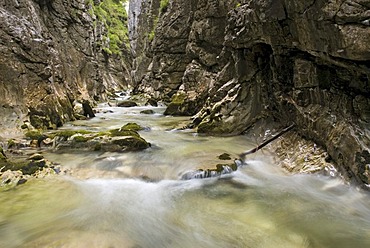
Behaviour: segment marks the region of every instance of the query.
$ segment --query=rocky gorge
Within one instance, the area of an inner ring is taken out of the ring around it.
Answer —
[[[166,114],[192,116],[193,122],[190,126],[196,128],[198,132],[214,135],[234,135],[244,133],[253,133],[256,128],[278,122],[284,127],[294,122],[297,126],[296,130],[303,139],[311,140],[326,150],[329,155],[328,160],[334,161],[346,177],[361,184],[368,184],[370,177],[369,135],[370,91],[369,79],[370,39],[370,1],[364,0],[322,1],[253,0],[237,1],[226,0],[188,1],[132,1],[130,10],[132,50],[134,55],[133,66],[133,78],[136,92],[144,92],[155,98],[170,101]]]
[[[198,133],[226,136],[243,134],[261,136],[267,130],[275,130],[295,123],[294,133],[313,148],[317,146],[327,153],[325,160],[336,165],[345,178],[362,185],[368,185],[370,178],[370,84],[370,43],[370,1],[366,0],[295,0],[291,1],[285,0],[205,0],[142,0],[130,1],[108,0],[55,0],[49,1],[39,0],[17,1],[2,1],[0,8],[0,54],[0,113],[1,136],[5,145],[8,138],[22,134],[21,127],[27,130],[54,130],[69,121],[91,117],[91,109],[96,103],[106,101],[114,91],[133,88],[134,94],[146,97],[153,106],[159,101],[167,104],[165,115],[192,116],[186,128],[194,128]],[[288,152],[280,152],[282,161]],[[125,13],[126,4],[129,10]]]
[[[0,247],[51,247],[190,248],[194,247],[211,248],[238,247],[269,248],[283,247],[320,248],[370,247],[370,84],[370,0],[21,0],[0,0]]]

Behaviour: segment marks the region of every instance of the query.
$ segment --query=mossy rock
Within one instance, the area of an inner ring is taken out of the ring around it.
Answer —
[[[61,130],[48,135],[50,136],[48,137],[53,138],[57,136],[62,137],[66,139],[67,139],[74,135],[79,134],[89,134],[93,133],[91,131],[83,130]]]
[[[112,143],[116,145],[118,145],[126,150],[134,151],[138,150],[142,150],[147,148],[150,147],[150,144],[144,139],[140,137],[134,136],[130,136],[132,137],[118,138],[113,140]]]
[[[171,103],[182,104],[185,102],[186,96],[184,93],[177,93],[173,95],[171,99]]]
[[[177,103],[171,102],[167,107],[164,113],[164,115],[181,115],[182,113],[181,109],[182,103]]]
[[[25,136],[33,140],[39,140],[45,138],[45,135],[39,130],[29,130],[31,131],[27,131],[25,134]]]
[[[0,160],[6,160],[6,157],[3,149],[0,145]]]
[[[9,139],[7,143],[8,147],[8,149],[16,146],[16,143],[14,139]]]
[[[23,175],[24,174],[30,175],[33,174],[40,169],[46,166],[46,162],[45,160],[35,161],[26,161],[20,160],[22,161],[1,161],[0,163],[0,167],[4,167],[3,170],[4,171],[8,170],[17,171],[22,171]]]
[[[109,131],[110,135],[110,136],[114,137],[121,136],[129,136],[140,137],[140,135],[135,131],[127,130],[123,130],[120,128],[118,129],[114,129]]]
[[[145,129],[136,123],[128,123],[120,128],[123,130],[132,131],[139,131]]]
[[[220,134],[220,135],[224,134],[228,134],[233,131],[227,126],[225,126],[225,124],[219,121],[214,120],[212,121],[207,121],[200,123],[198,127],[197,126],[197,131],[198,133],[213,134],[217,135]]]
[[[77,135],[73,137],[73,141],[80,143],[84,143],[91,139],[91,137],[87,137],[82,135]]]

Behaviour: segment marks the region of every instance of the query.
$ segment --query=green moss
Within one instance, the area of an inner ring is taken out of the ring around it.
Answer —
[[[27,131],[25,134],[25,136],[33,140],[38,140],[43,138],[44,137],[43,133],[39,130],[29,130],[31,131]]]
[[[114,144],[118,145],[125,148],[127,150],[133,150],[131,151],[142,150],[147,148],[150,146],[148,142],[146,140],[139,136],[133,136],[127,138],[114,140],[113,143]]]
[[[17,171],[22,171],[23,174],[27,174],[29,175],[33,174],[41,168],[45,166],[45,162],[41,164],[39,161],[35,162],[31,161],[25,161],[21,160],[23,161],[1,161],[0,163],[0,167],[4,167],[3,170],[4,171],[8,170]]]
[[[155,34],[155,30],[157,26],[159,18],[157,17],[159,16],[156,16],[153,21],[153,25],[151,30],[148,35],[148,38],[150,42],[153,41]]]
[[[91,131],[83,130],[62,130],[57,132],[56,132],[49,135],[50,138],[53,138],[57,136],[62,137],[66,139],[76,134],[88,134],[92,133]]]
[[[108,131],[110,132],[110,136],[114,137],[119,136],[129,136],[140,137],[140,136],[136,131],[126,130],[122,130],[121,128],[119,129],[115,129]]]
[[[169,3],[169,0],[161,0],[160,3],[160,13],[165,13],[167,11]]]
[[[128,0],[107,0],[101,1],[99,5],[94,5],[93,0],[88,1],[92,7],[90,13],[96,16],[99,21],[105,26],[107,30],[107,34],[105,37],[108,46],[104,45],[103,50],[104,51],[109,54],[113,54],[122,55],[122,49],[130,47],[129,45],[127,21],[128,17],[124,5]]]
[[[86,142],[92,138],[90,138],[80,135],[77,136],[76,136],[72,139],[76,142],[82,142],[80,143]]]
[[[6,160],[6,157],[4,155],[4,151],[2,147],[0,145],[0,162],[2,160]]]
[[[128,123],[120,128],[123,130],[134,131],[138,131],[143,130],[143,127],[142,127],[136,123]]]
[[[9,139],[7,143],[8,147],[9,148],[14,147],[16,144],[14,139]]]
[[[186,95],[183,93],[177,93],[173,95],[171,99],[171,103],[179,104],[183,104],[186,98]]]

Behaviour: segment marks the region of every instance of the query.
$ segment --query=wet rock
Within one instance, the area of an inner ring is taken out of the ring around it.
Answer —
[[[30,155],[28,159],[34,161],[36,161],[44,159],[44,156],[38,153],[34,153],[36,154],[32,154],[31,157]]]
[[[220,155],[217,157],[221,160],[231,160],[230,154],[226,153],[224,153]]]
[[[150,109],[145,110],[139,112],[142,114],[145,114],[150,115],[155,113],[155,111]]]
[[[82,102],[83,114],[86,117],[92,118],[95,117],[95,114],[91,106],[89,101],[87,100],[85,100]]]
[[[167,11],[163,13],[154,10],[154,2],[143,4],[140,13],[136,13],[135,23],[152,23],[134,30],[136,39],[133,51],[137,54],[133,72],[137,92],[143,92],[166,102],[171,97],[180,94],[184,100],[170,103],[165,114],[178,115],[190,114],[195,111],[193,126],[200,132],[215,135],[233,135],[240,134],[253,127],[260,121],[271,118],[275,122],[279,122],[284,126],[294,122],[302,137],[312,140],[325,149],[344,175],[351,180],[364,184],[369,184],[370,179],[367,167],[370,139],[369,124],[369,89],[370,68],[368,62],[370,57],[368,1],[327,1],[281,0],[277,1],[255,0],[241,2],[220,0],[190,1],[181,0],[168,6]],[[150,32],[157,17],[156,26],[151,42],[147,36]],[[147,9],[149,14],[139,16]]]
[[[33,127],[43,129],[55,129],[67,121],[75,119],[72,102],[76,99],[86,99],[93,102],[104,99],[106,90],[124,88],[129,80],[130,63],[126,60],[131,56],[123,44],[118,44],[121,55],[104,53],[111,45],[105,40],[108,35],[108,30],[112,32],[108,23],[97,17],[97,13],[93,13],[95,9],[92,4],[97,1],[72,0],[67,2],[62,0],[42,1],[25,0],[20,2],[8,1],[1,4],[0,19],[0,35],[2,39],[0,51],[0,97],[2,101],[0,109],[0,122],[4,128],[0,132],[6,134],[8,130],[19,127],[19,123],[29,118]],[[112,18],[114,25],[123,25],[126,19]]]
[[[133,107],[137,106],[137,103],[133,101],[126,100],[124,101],[118,102],[117,105],[119,107]]]
[[[142,150],[147,148],[150,147],[149,143],[144,140],[143,138],[135,136],[130,136],[132,137],[116,137],[112,138],[111,142],[114,144],[119,145],[122,149],[131,151]]]
[[[149,98],[145,104],[147,106],[148,105],[156,107],[158,106],[158,102],[155,100],[151,98],[150,99]]]
[[[220,164],[216,165],[216,168],[210,169],[201,169],[187,172],[181,176],[182,181],[183,180],[200,179],[202,179],[216,177],[222,176],[223,175],[230,174],[235,171],[236,171],[238,167],[236,163],[231,163],[233,164]]]

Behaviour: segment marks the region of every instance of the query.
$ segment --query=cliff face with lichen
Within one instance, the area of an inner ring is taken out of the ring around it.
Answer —
[[[347,177],[361,183],[370,184],[370,174],[370,0],[244,0],[240,1],[228,0],[178,0],[174,1],[142,0],[139,11],[135,13],[136,23],[151,20],[152,25],[147,27],[136,26],[135,35],[142,38],[135,41],[135,58],[133,76],[137,92],[144,92],[155,98],[170,101],[166,114],[193,115],[193,125],[199,132],[213,134],[240,134],[258,125],[275,122],[284,126],[294,122],[301,136],[312,140],[326,149],[332,159]]]
[[[28,0],[22,1],[10,0],[0,2],[0,117],[1,136],[6,136],[18,130],[26,119],[36,128],[55,128],[67,121],[75,119],[73,108],[76,102],[86,100],[92,104],[97,101],[105,98],[107,92],[127,86],[130,80],[129,76],[130,66],[129,52],[125,47],[119,48],[111,46],[118,44],[112,42],[115,34],[111,32],[109,28],[111,24],[106,22],[103,14],[107,12],[103,5],[102,0],[73,0],[69,1],[61,0]],[[123,9],[122,1],[104,0]],[[116,22],[125,22],[122,18]],[[111,52],[119,50],[120,54]]]

